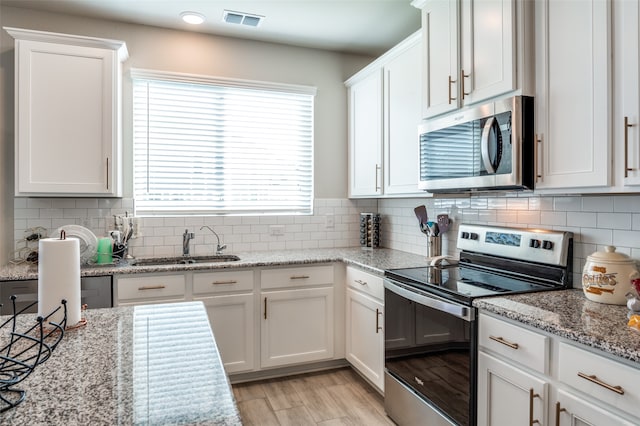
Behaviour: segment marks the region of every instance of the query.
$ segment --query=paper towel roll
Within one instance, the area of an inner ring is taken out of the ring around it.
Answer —
[[[60,306],[62,298],[67,301],[67,326],[76,325],[81,319],[80,257],[79,240],[75,238],[61,239],[55,238],[39,239],[38,268],[38,315],[44,317]],[[58,323],[62,321],[64,312],[61,308],[49,321]]]

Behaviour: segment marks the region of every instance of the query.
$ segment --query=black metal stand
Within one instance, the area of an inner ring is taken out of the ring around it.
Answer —
[[[26,397],[26,391],[13,388],[19,383],[29,376],[36,366],[46,361],[63,337],[67,319],[67,311],[66,300],[61,300],[61,305],[45,317],[38,316],[34,325],[21,333],[16,331],[18,326],[17,322],[18,316],[38,303],[34,302],[16,313],[16,296],[11,296],[14,314],[0,326],[0,342],[9,342],[0,349],[0,412],[6,411],[20,404]],[[64,311],[63,319],[59,324],[48,320],[62,308]]]

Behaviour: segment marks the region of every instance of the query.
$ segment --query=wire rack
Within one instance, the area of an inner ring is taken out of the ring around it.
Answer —
[[[0,412],[4,412],[16,406],[26,399],[26,391],[14,387],[28,377],[38,365],[48,360],[54,350],[63,337],[67,319],[67,312],[66,301],[62,300],[60,306],[44,317],[38,316],[32,326],[21,332],[17,330],[20,325],[28,326],[30,322],[19,321],[19,315],[38,303],[35,302],[16,312],[16,296],[11,296],[13,307],[13,314],[10,318],[0,325],[0,368]],[[53,316],[62,309],[64,318],[58,323],[53,322]]]

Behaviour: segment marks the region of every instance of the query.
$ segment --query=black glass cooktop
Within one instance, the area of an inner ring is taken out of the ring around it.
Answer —
[[[518,277],[500,274],[463,266],[435,266],[431,267],[424,267],[386,270],[385,275],[390,278],[415,288],[428,292],[435,292],[445,296],[450,295],[455,299],[459,299],[468,302],[475,298],[507,294],[511,294],[549,290],[556,288],[556,287]]]

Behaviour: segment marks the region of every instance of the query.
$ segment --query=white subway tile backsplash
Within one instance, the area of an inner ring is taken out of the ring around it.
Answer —
[[[629,213],[597,213],[597,228],[606,228],[626,230],[632,230],[632,215]]]
[[[582,208],[582,201],[581,197],[576,197],[571,196],[567,197],[555,197],[553,200],[553,209],[556,211],[580,211]]]
[[[547,211],[543,211],[540,215],[540,224],[547,226],[565,226],[567,223],[567,216],[566,212]]]
[[[455,198],[433,198],[425,197],[398,199],[316,199],[314,215],[232,216],[146,217],[140,218],[142,237],[130,241],[130,255],[141,257],[178,255],[182,253],[182,234],[186,228],[197,235],[191,246],[194,254],[209,254],[215,249],[216,239],[208,230],[199,230],[203,224],[211,226],[228,246],[227,252],[256,251],[283,249],[304,249],[359,246],[359,213],[364,212],[378,212],[382,215],[381,234],[381,246],[426,256],[426,237],[420,232],[413,208],[424,204],[432,221],[440,213],[449,214],[453,222],[449,232],[443,235],[443,254],[455,255],[457,226],[462,222],[571,230],[575,234],[574,255],[574,271],[578,279],[585,257],[607,245],[616,245],[619,251],[640,258],[640,195],[600,196],[535,196],[528,193]],[[27,228],[42,226],[50,233],[59,227],[71,223],[89,227],[100,237],[108,229],[113,229],[113,215],[133,212],[133,201],[129,199],[100,199],[14,198],[14,240],[23,239]],[[272,236],[269,231],[269,225],[284,225],[284,236]],[[334,228],[326,228],[327,215],[333,216]]]
[[[640,212],[640,195],[625,195],[623,196],[618,196],[614,198],[614,212],[627,212],[631,213]]]
[[[582,198],[582,211],[603,212],[613,212],[613,196],[586,196]]]

